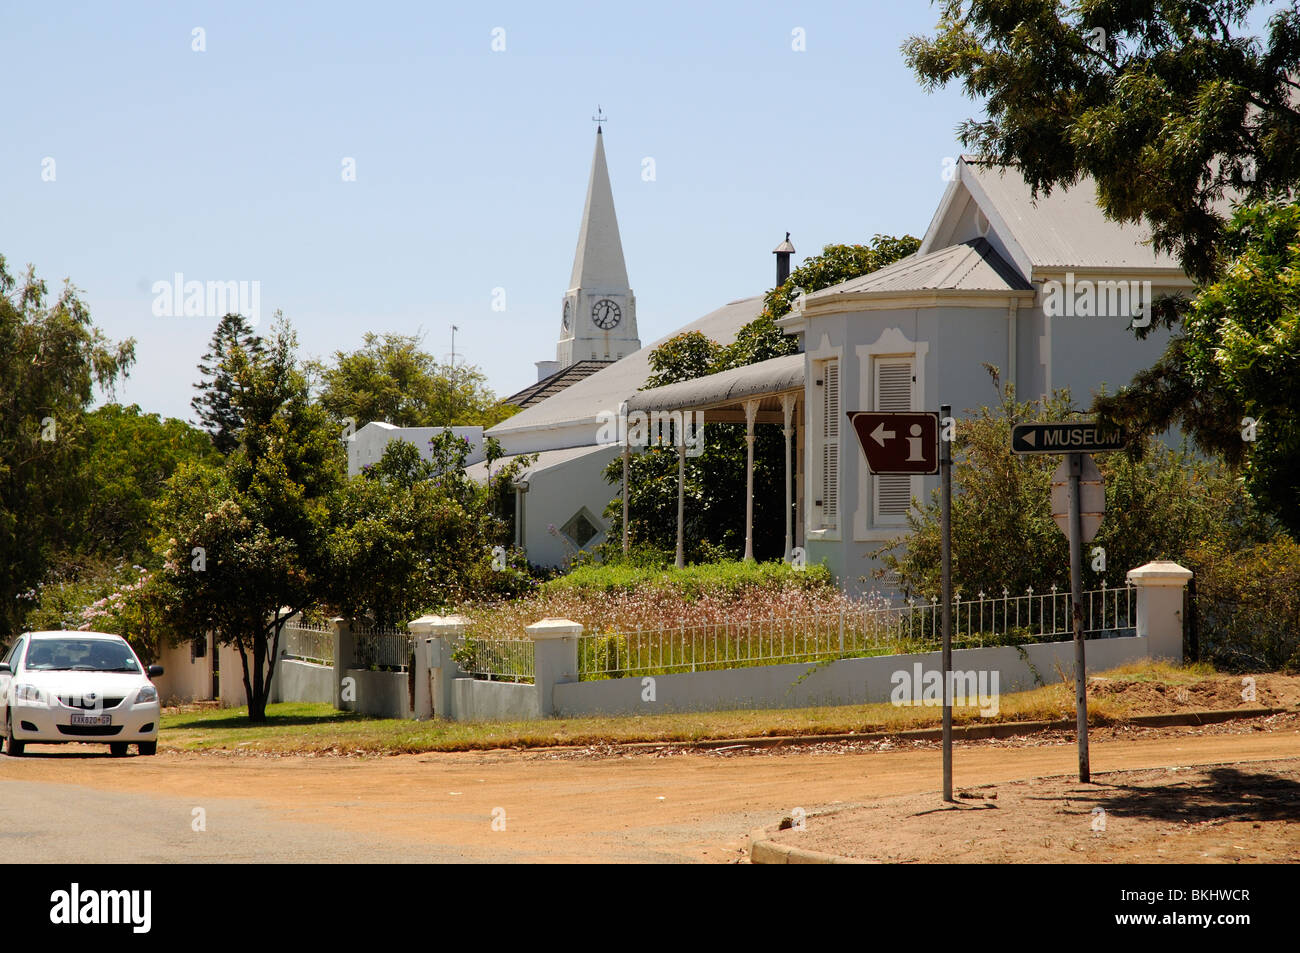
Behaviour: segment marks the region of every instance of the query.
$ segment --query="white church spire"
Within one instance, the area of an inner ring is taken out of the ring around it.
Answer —
[[[602,135],[599,126],[570,284],[571,289],[581,288],[604,289],[614,291],[627,289],[628,281],[609,177]]]
[[[601,130],[599,125],[570,283],[562,303],[562,326],[556,352],[557,370],[583,360],[615,361],[641,348],[637,329],[635,297],[629,285],[615,210]]]

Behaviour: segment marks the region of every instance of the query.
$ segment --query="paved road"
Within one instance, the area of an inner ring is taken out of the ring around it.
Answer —
[[[360,759],[177,754],[111,759],[92,749],[32,747],[33,757],[0,759],[0,842],[6,854],[54,862],[336,862],[519,861],[724,862],[740,859],[748,831],[778,820],[797,806],[813,812],[878,797],[936,791],[940,766],[936,750],[850,751],[798,749],[778,754],[726,753],[582,757],[559,752],[431,754]],[[1093,772],[1292,757],[1300,753],[1300,733],[1289,727],[1281,731],[1095,741],[1092,747]],[[1021,747],[973,743],[957,747],[955,777],[959,786],[1071,773],[1075,767],[1073,744],[1055,743]],[[204,810],[206,830],[193,831],[194,808]]]

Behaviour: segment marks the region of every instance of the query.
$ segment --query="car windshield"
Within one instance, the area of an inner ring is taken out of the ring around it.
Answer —
[[[68,638],[64,639],[33,639],[26,655],[25,668],[30,671],[54,671],[58,670],[135,673],[140,671],[139,666],[130,649],[124,643],[106,640]]]

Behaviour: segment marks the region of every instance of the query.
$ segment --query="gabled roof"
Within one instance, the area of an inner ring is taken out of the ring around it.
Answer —
[[[530,430],[593,422],[600,411],[616,411],[620,403],[643,387],[650,375],[649,354],[671,338],[690,331],[698,331],[713,340],[724,345],[731,343],[739,329],[757,317],[763,308],[762,296],[734,301],[678,329],[568,387],[556,395],[524,410],[490,429],[487,434],[501,439]]]
[[[612,363],[611,361],[583,360],[574,363],[523,389],[503,399],[502,403],[523,408],[530,407],[554,396],[568,387],[588,377]]]
[[[957,167],[959,172],[949,187],[919,249],[919,255],[972,237],[966,206],[974,202],[994,243],[1004,246],[1013,265],[1032,280],[1036,272],[1075,269],[1121,269],[1166,270],[1181,276],[1181,269],[1176,260],[1165,253],[1156,253],[1148,242],[1151,233],[1143,224],[1123,225],[1107,219],[1098,205],[1094,180],[1086,177],[1070,189],[1058,188],[1035,199],[1028,184],[1015,166],[1001,166],[973,156],[963,156]]]
[[[829,300],[841,295],[892,294],[922,292],[981,292],[1032,291],[1032,286],[996,252],[986,239],[979,238],[925,254],[915,254],[876,271],[809,294],[806,299],[809,304]]]

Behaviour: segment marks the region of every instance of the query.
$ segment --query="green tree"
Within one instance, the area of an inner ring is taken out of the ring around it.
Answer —
[[[93,399],[96,386],[109,390],[124,377],[134,360],[134,340],[112,344],[92,324],[90,313],[69,282],[52,302],[45,285],[29,266],[20,283],[10,275],[0,255],[0,641],[13,634],[25,609],[15,598],[40,582],[54,554],[71,544],[84,498],[80,475],[86,449],[85,413]]]
[[[1045,401],[1017,402],[1009,385],[996,408],[982,407],[958,421],[953,447],[952,557],[954,590],[971,599],[981,592],[1000,595],[1004,586],[1016,596],[1031,588],[1042,594],[1055,584],[1065,591],[1069,584],[1068,542],[1055,525],[1050,509],[1050,477],[1060,461],[1055,455],[1016,455],[1010,450],[1010,431],[1016,423],[1068,419],[1076,412],[1066,390]],[[1106,515],[1086,554],[1099,547],[1104,551],[1104,570],[1095,569],[1092,556],[1083,561],[1084,589],[1123,585],[1127,571],[1154,559],[1185,561],[1204,540],[1213,539],[1230,546],[1245,546],[1270,536],[1270,523],[1259,515],[1235,479],[1220,466],[1149,438],[1150,447],[1140,460],[1124,453],[1098,454],[1095,459],[1106,481]],[[903,591],[927,598],[940,593],[940,507],[937,489],[928,504],[909,515],[909,533],[879,550],[886,568],[896,572]]]
[[[648,357],[651,373],[647,381],[646,389],[704,376],[713,372],[723,348],[699,331],[689,331],[673,337],[651,352]]]
[[[915,253],[920,248],[920,240],[910,235],[895,237],[876,234],[868,244],[827,244],[817,256],[811,256],[793,270],[783,284],[767,292],[764,297],[764,309],[759,318],[779,319],[789,312],[800,293],[808,294],[875,271]]]
[[[186,463],[176,470],[158,507],[165,561],[163,570],[155,576],[171,636],[180,640],[211,629],[219,643],[235,646],[240,654],[251,721],[262,721],[278,654],[280,633],[287,619],[318,601],[329,568],[330,498],[344,476],[343,450],[336,425],[309,399],[306,379],[296,359],[296,339],[289,325],[281,320],[260,353],[233,346],[222,366],[231,381],[231,406],[243,422],[236,448],[220,468]]]
[[[487,385],[485,375],[476,367],[462,363],[441,363],[423,349],[420,336],[368,332],[360,349],[351,352],[337,351],[332,364],[317,362],[312,366],[321,383],[320,402],[338,420],[352,419],[358,428],[372,421],[384,421],[399,426],[492,426],[518,410],[500,403]]]
[[[85,416],[87,450],[81,472],[86,505],[79,515],[73,551],[106,559],[120,559],[130,563],[148,563],[152,557],[152,506],[164,491],[168,480],[179,465],[186,462],[217,462],[217,454],[209,435],[183,421],[143,413],[139,406],[108,403]]]
[[[1217,274],[1217,248],[1226,219],[1221,200],[1233,193],[1260,200],[1290,191],[1300,180],[1300,112],[1295,105],[1296,65],[1300,58],[1300,10],[1293,4],[1272,11],[1263,37],[1251,34],[1250,20],[1274,5],[1260,0],[1169,0],[1159,3],[1101,0],[1065,4],[1052,0],[943,0],[934,36],[913,36],[902,46],[906,61],[924,86],[932,89],[958,82],[969,97],[983,101],[985,117],[964,122],[959,129],[962,143],[987,159],[1016,166],[1036,192],[1074,185],[1088,175],[1095,181],[1099,203],[1109,218],[1122,222],[1147,221],[1156,247],[1179,255],[1187,272],[1202,282]]]
[[[243,422],[232,402],[232,389],[234,385],[226,363],[233,350],[239,348],[250,354],[261,353],[262,341],[246,318],[239,314],[230,313],[222,317],[199,364],[200,380],[194,385],[199,394],[191,400],[191,405],[198,417],[201,427],[208,432],[215,447],[221,454],[228,454],[235,449]]]
[[[1296,537],[1300,532],[1300,437],[1293,410],[1300,355],[1292,271],[1296,216],[1291,198],[1300,182],[1300,112],[1297,108],[1300,11],[1295,4],[1271,10],[1263,36],[1251,35],[1249,22],[1272,5],[1250,0],[1178,0],[1157,4],[1107,0],[1068,5],[1043,0],[945,0],[934,37],[913,37],[903,46],[907,61],[923,84],[934,89],[958,81],[969,96],[984,100],[986,117],[961,126],[962,142],[992,160],[1016,165],[1037,194],[1092,178],[1106,216],[1121,222],[1146,221],[1156,248],[1176,254],[1199,287],[1194,298],[1170,297],[1156,303],[1153,325],[1135,332],[1142,338],[1156,327],[1176,330],[1161,358],[1123,390],[1093,402],[1100,419],[1126,427],[1136,453],[1146,447],[1145,435],[1177,424],[1202,449],[1244,466],[1248,489]],[[1256,434],[1246,416],[1261,423]]]
[[[391,441],[380,462],[348,481],[334,496],[329,547],[331,565],[323,598],[336,611],[348,616],[367,616],[381,624],[399,624],[431,609],[444,609],[468,599],[517,594],[531,587],[531,580],[519,568],[519,554],[505,557],[509,539],[507,523],[492,513],[492,489],[475,483],[464,471],[469,444],[447,430],[430,440],[430,458],[423,460],[416,446],[404,441]],[[507,480],[528,460],[515,460],[502,467],[496,478]]]
[[[1199,446],[1242,468],[1246,488],[1263,508],[1275,515],[1294,539],[1300,539],[1300,423],[1295,412],[1300,380],[1300,207],[1294,203],[1258,203],[1241,208],[1228,226],[1222,246],[1221,278],[1204,285],[1185,310],[1182,333],[1175,337],[1160,361],[1115,395],[1100,398],[1095,405],[1102,417],[1141,433],[1179,425],[1194,436]]]

